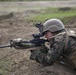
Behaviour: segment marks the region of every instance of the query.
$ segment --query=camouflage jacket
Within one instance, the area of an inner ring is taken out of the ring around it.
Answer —
[[[60,59],[62,57],[64,57],[62,56],[66,54],[67,56],[71,54],[73,52],[74,52],[76,44],[76,38],[75,38],[71,36],[68,37],[68,41],[66,51],[65,48],[66,43],[65,45],[66,41],[66,33],[64,32],[65,33],[61,33],[50,39],[50,49],[41,50],[37,50],[31,53],[31,54],[30,58],[37,61],[37,62],[42,64],[45,65],[51,65],[56,61]],[[45,51],[45,52],[44,53],[44,51]],[[34,58],[33,59],[33,57],[34,57]]]

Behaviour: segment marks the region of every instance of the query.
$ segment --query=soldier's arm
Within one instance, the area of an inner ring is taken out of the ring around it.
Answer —
[[[65,44],[64,39],[58,37],[56,38],[55,39],[55,40],[53,44],[50,49],[51,50],[48,50],[47,54],[41,52],[37,53],[36,60],[38,62],[44,65],[50,65],[56,61],[63,53],[63,49],[64,45]]]

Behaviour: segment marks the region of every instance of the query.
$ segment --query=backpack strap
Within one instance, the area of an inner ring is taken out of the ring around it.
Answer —
[[[69,57],[68,57],[68,55],[64,54],[63,57],[66,65],[69,65],[68,67],[70,67],[71,69],[75,69],[75,66]],[[68,45],[68,37],[69,37],[69,32],[66,30],[66,42],[65,42],[65,49],[64,49],[66,51],[67,48],[67,45]],[[66,62],[69,64],[66,64]],[[66,60],[66,61],[65,60]],[[71,67],[70,66],[71,66]]]
[[[68,41],[68,31],[66,29],[66,35],[65,46],[65,50],[66,52]]]
[[[76,38],[76,34],[74,33],[68,32],[66,29],[66,39],[65,46],[65,50],[66,52],[68,41],[68,37],[70,36]]]

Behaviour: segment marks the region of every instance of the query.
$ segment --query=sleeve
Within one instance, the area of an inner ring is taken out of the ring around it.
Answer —
[[[40,52],[39,56],[36,57],[36,61],[44,65],[52,65],[63,53],[63,49],[65,44],[64,40],[62,36],[57,36],[54,40],[53,44],[51,45],[49,50],[48,50],[47,54],[41,53]]]

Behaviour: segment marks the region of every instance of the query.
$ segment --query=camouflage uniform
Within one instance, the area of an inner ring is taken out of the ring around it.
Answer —
[[[45,50],[47,51],[43,50],[36,50],[31,53],[31,57],[30,58],[37,61],[37,62],[42,64],[45,65],[51,65],[56,61],[62,58],[63,60],[64,56],[65,55],[70,56],[71,53],[74,52],[76,44],[76,38],[69,36],[68,38],[67,49],[65,50],[66,37],[66,33],[64,31],[62,35],[62,32],[60,35],[60,33],[54,37],[50,39],[50,49]],[[44,51],[46,52],[43,52]],[[33,57],[34,57],[34,58],[33,59]],[[65,61],[64,60],[64,62],[65,62]]]
[[[52,34],[56,36],[51,37],[49,43],[50,41],[50,48],[47,48],[46,45],[44,49],[39,49],[32,51],[31,50],[31,54],[30,59],[35,60],[40,63],[44,65],[52,65],[54,62],[60,60],[58,61],[63,61],[66,66],[69,65],[67,66],[72,66],[69,68],[75,69],[76,67],[76,37],[72,36],[69,35],[65,28],[63,23],[58,19],[52,19],[48,20],[44,23],[42,27],[42,31],[41,34],[46,35],[45,33],[48,31],[52,33]],[[21,43],[21,45],[19,45],[20,47],[26,49],[26,46],[28,48],[33,46],[35,46],[30,43]],[[55,35],[56,34],[58,35]]]

